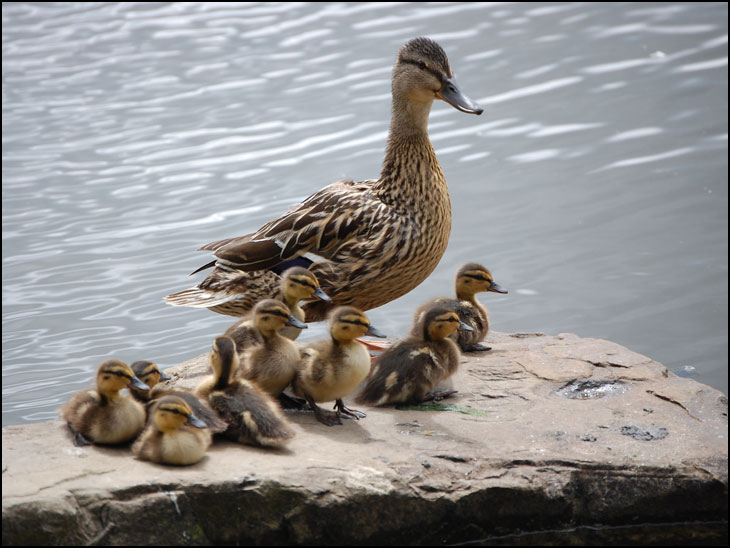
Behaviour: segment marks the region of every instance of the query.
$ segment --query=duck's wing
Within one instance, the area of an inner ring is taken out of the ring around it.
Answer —
[[[216,266],[248,271],[270,269],[302,256],[312,262],[331,258],[342,245],[357,236],[367,225],[364,220],[378,214],[386,206],[371,192],[373,180],[359,182],[341,181],[332,184],[312,195],[279,218],[268,223],[256,232],[245,236],[211,242],[200,249],[215,251]]]

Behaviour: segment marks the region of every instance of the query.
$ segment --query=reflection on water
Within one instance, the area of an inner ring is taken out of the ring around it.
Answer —
[[[362,180],[379,174],[389,119],[390,70],[397,50],[408,38],[426,34],[444,45],[462,89],[486,109],[481,117],[466,116],[443,104],[434,105],[430,126],[432,140],[451,188],[454,217],[450,247],[435,274],[410,294],[371,313],[372,321],[393,338],[406,333],[414,306],[447,290],[457,267],[465,261],[483,262],[511,294],[482,296],[497,331],[569,332],[614,340],[678,370],[695,366],[698,379],[727,392],[727,4],[320,4],[41,4],[3,4],[3,424],[50,419],[69,394],[89,384],[95,367],[109,355],[125,360],[152,359],[166,367],[202,353],[231,320],[206,311],[166,307],[161,297],[201,280],[187,275],[210,258],[194,250],[205,242],[252,231],[310,193],[343,176]],[[306,336],[322,336],[319,326]]]

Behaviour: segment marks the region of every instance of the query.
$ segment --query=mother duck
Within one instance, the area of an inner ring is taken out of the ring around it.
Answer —
[[[392,115],[385,157],[380,177],[359,182],[338,181],[318,191],[280,217],[266,224],[254,233],[209,243],[199,249],[214,252],[215,260],[197,270],[215,267],[212,273],[196,287],[169,295],[165,299],[169,304],[209,308],[225,314],[240,316],[248,312],[252,295],[260,294],[259,298],[274,297],[282,273],[291,266],[305,266],[316,275],[322,289],[332,298],[331,302],[313,300],[303,305],[307,321],[322,321],[333,307],[347,305],[367,310],[380,306],[407,293],[420,284],[437,266],[447,246],[451,227],[451,207],[447,184],[427,133],[428,118],[434,99],[443,100],[462,112],[479,115],[483,111],[458,89],[445,51],[434,40],[421,37],[408,41],[399,51],[393,72],[392,89]]]

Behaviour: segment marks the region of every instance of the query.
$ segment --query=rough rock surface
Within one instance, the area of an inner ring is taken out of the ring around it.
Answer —
[[[443,544],[483,539],[482,545],[492,544],[719,543],[727,540],[727,399],[720,391],[675,375],[655,361],[610,342],[571,335],[491,334],[489,338],[493,351],[466,357],[452,384],[460,393],[440,403],[455,406],[449,410],[369,408],[365,419],[334,427],[321,426],[308,411],[290,414],[297,435],[286,450],[272,451],[217,441],[202,462],[190,467],[168,467],[135,460],[128,447],[74,447],[64,424],[59,421],[3,428],[3,544],[335,544]],[[205,355],[168,370],[180,385],[193,386],[208,369]]]

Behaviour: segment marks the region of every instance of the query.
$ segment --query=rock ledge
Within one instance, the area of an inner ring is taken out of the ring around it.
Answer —
[[[64,424],[59,421],[3,428],[3,545],[345,544],[386,545],[446,544],[482,540],[481,544],[574,544],[637,543],[725,544],[727,540],[727,398],[715,389],[672,374],[663,365],[611,342],[568,335],[492,333],[489,338],[493,351],[465,358],[452,384],[460,394],[443,402],[450,410],[370,408],[366,419],[330,428],[317,423],[311,413],[290,414],[297,435],[287,450],[271,451],[217,441],[199,464],[179,469],[134,460],[128,448],[74,448]],[[207,370],[205,355],[168,370],[180,385],[192,387]]]

